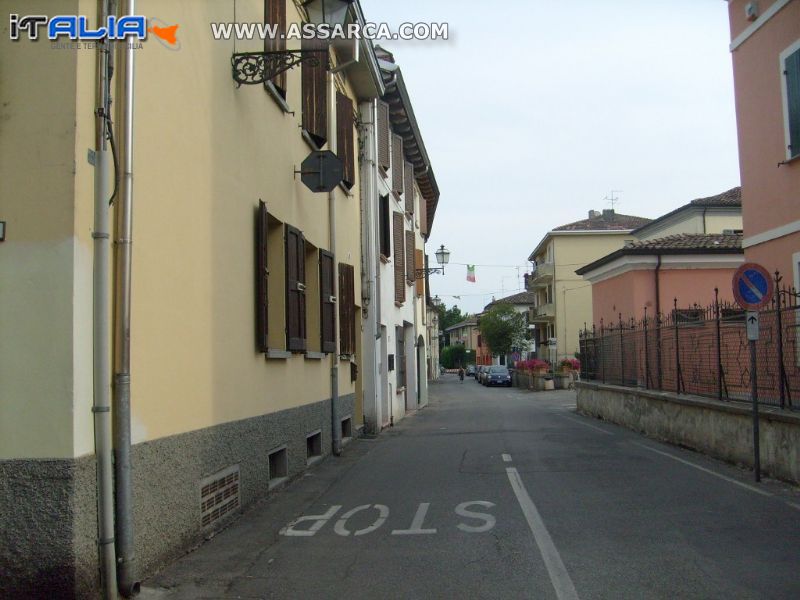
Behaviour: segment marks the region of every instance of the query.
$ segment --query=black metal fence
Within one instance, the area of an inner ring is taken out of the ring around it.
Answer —
[[[681,307],[676,298],[669,314],[648,315],[646,307],[643,319],[624,321],[621,314],[617,323],[602,323],[580,333],[580,350],[583,378],[619,385],[712,397],[722,400],[750,400],[750,358],[744,311],[737,306],[720,302],[715,289],[715,303],[707,307],[697,306]],[[777,287],[770,308],[760,311],[760,337],[757,343],[757,375],[759,403],[793,409],[800,408],[800,302],[796,290]]]

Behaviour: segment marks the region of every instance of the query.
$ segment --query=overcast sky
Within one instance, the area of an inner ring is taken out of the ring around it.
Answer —
[[[433,250],[443,244],[453,253],[445,276],[431,275],[431,293],[470,312],[480,311],[491,299],[519,291],[528,256],[548,229],[587,217],[588,210],[610,208],[605,198],[619,189],[616,212],[654,218],[698,197],[713,195],[739,184],[738,160],[727,6],[722,0],[572,0],[568,2],[510,0],[500,3],[470,0],[405,0],[401,2],[361,0],[367,21],[388,23],[395,28],[405,22],[449,22],[450,40],[381,42],[401,67],[441,193],[428,248],[433,263]],[[522,268],[476,266],[477,283],[467,283],[465,265],[518,265]]]

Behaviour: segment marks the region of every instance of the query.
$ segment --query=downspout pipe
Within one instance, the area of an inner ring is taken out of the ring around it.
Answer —
[[[125,40],[120,45],[119,75],[117,79],[120,113],[117,121],[120,125],[120,194],[116,209],[115,335],[114,418],[114,435],[116,502],[115,506],[116,528],[117,583],[120,594],[127,598],[134,596],[139,592],[140,584],[136,576],[136,564],[134,550],[131,453],[130,366],[131,276],[132,246],[134,92],[135,49]],[[135,0],[124,0],[120,16],[135,15]]]
[[[340,331],[339,317],[340,297],[338,270],[338,260],[336,250],[336,198],[335,191],[328,192],[329,210],[329,227],[330,251],[334,258],[333,293],[336,299],[336,307],[334,311],[334,325],[335,349],[332,354],[330,375],[331,385],[331,415],[332,437],[332,453],[336,456],[341,455],[342,447],[341,424],[339,418],[338,406],[339,402],[339,365]],[[335,89],[333,75],[329,71],[327,76],[328,102],[328,144],[331,151],[336,152],[336,130]]]
[[[111,99],[110,92],[111,67],[110,54],[110,41],[106,38],[99,41],[97,45],[95,156],[94,170],[93,281],[93,412],[97,486],[96,490],[98,535],[97,539],[103,599],[110,600],[117,597],[117,583],[114,531],[114,513],[111,404],[111,321],[110,264],[111,256],[109,199],[111,195],[109,150],[107,136],[109,124]],[[109,13],[109,0],[100,0],[98,7],[98,22],[105,22]]]

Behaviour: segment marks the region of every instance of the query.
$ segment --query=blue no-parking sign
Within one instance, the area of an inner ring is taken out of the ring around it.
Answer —
[[[738,304],[746,310],[753,311],[760,309],[772,300],[774,286],[772,278],[764,267],[755,263],[745,263],[738,268],[734,274],[732,283],[734,296]]]

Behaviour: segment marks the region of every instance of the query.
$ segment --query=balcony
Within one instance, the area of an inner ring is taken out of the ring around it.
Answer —
[[[554,263],[550,262],[534,265],[534,270],[528,277],[526,281],[526,286],[527,290],[532,291],[536,289],[542,288],[552,283],[554,274]]]
[[[555,319],[555,307],[553,303],[546,303],[530,308],[530,314],[529,321],[534,322],[549,321]]]

